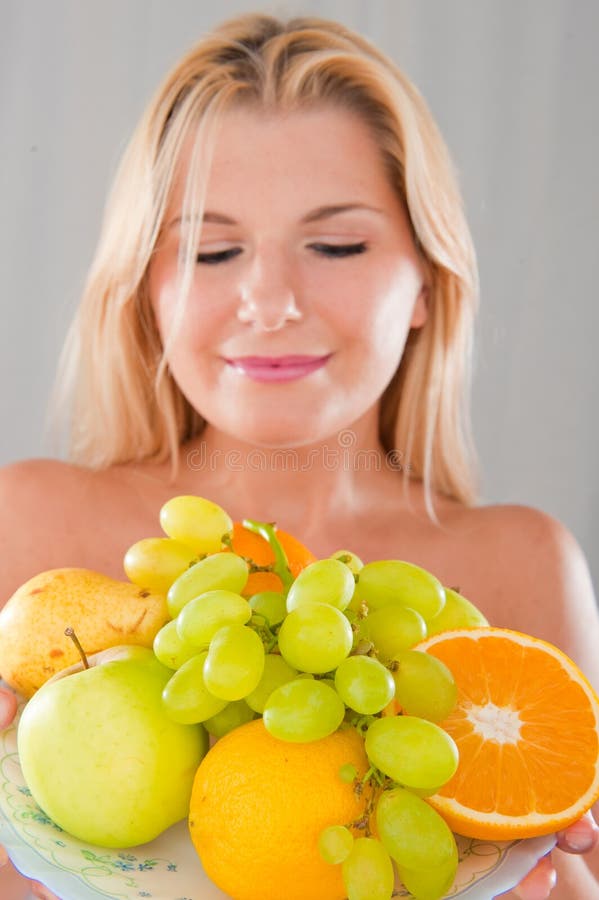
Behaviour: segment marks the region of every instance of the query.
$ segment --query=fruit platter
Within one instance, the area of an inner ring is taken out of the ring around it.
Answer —
[[[391,898],[488,900],[512,888],[555,843],[555,833],[578,819],[599,797],[599,701],[581,671],[558,648],[525,634],[492,627],[473,603],[423,569],[400,559],[363,563],[352,548],[318,560],[298,539],[272,524],[249,519],[234,523],[223,509],[203,497],[173,497],[159,512],[164,537],[141,539],[124,553],[125,582],[83,569],[54,569],[24,583],[0,613],[0,675],[20,697],[18,716],[0,736],[0,839],[17,868],[67,900],[152,897],[161,900],[387,900]],[[35,631],[37,638],[23,655],[14,636]]]

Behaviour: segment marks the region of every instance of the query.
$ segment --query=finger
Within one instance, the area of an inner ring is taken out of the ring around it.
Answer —
[[[580,854],[586,853],[593,849],[599,842],[599,828],[596,823],[590,810],[578,821],[557,835],[557,846],[566,852]]]
[[[0,868],[8,863],[9,859],[7,852],[4,847],[0,845]]]
[[[542,858],[537,865],[523,880],[514,890],[514,894],[522,900],[547,900],[556,884],[557,878],[556,872],[551,861],[551,856],[550,854]]]
[[[45,886],[38,882],[31,882],[30,885],[31,894],[39,900],[61,900],[57,896],[50,891]]]
[[[13,721],[17,708],[17,700],[15,694],[11,691],[0,688],[0,730],[6,728]]]

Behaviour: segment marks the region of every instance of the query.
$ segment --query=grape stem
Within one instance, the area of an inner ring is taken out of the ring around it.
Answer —
[[[243,527],[257,534],[269,543],[275,557],[275,561],[272,571],[279,576],[283,585],[284,593],[287,594],[294,580],[290,570],[288,561],[284,550],[276,535],[275,527],[274,523],[265,523],[250,519],[244,519],[242,522]]]
[[[384,788],[389,780],[381,771],[374,766],[371,766],[362,779],[362,785],[368,782]]]
[[[273,564],[260,565],[256,563],[251,557],[242,557],[247,562],[249,566],[250,574],[262,573],[267,572],[273,572]]]
[[[389,780],[376,767],[372,766],[361,779],[356,778],[354,782],[354,791],[357,798],[361,797],[366,786],[370,786],[370,792],[367,804],[361,816],[357,819],[345,826],[350,830],[356,830],[363,833],[365,837],[369,837],[373,834],[370,825],[372,817],[375,813],[379,798],[382,792],[389,787]]]
[[[253,613],[251,617],[250,623],[261,638],[265,646],[265,653],[271,653],[277,645],[277,636],[272,631],[269,623],[266,617],[256,613]]]
[[[375,717],[371,715],[364,715],[354,714],[349,719],[350,724],[355,728],[362,738],[364,738],[369,727],[375,719]]]

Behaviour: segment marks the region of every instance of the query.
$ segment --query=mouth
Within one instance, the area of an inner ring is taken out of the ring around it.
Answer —
[[[257,381],[268,382],[276,382],[289,381],[304,377],[323,367],[333,354],[326,354],[321,356],[307,355],[288,355],[275,357],[267,356],[248,356],[233,358],[225,358],[225,362],[237,372]]]

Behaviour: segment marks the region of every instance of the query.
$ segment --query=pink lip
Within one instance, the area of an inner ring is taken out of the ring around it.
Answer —
[[[323,356],[291,355],[277,357],[255,356],[248,356],[230,359],[226,359],[227,364],[256,381],[265,382],[280,382],[289,381],[304,377],[320,368],[327,362],[331,354]]]

